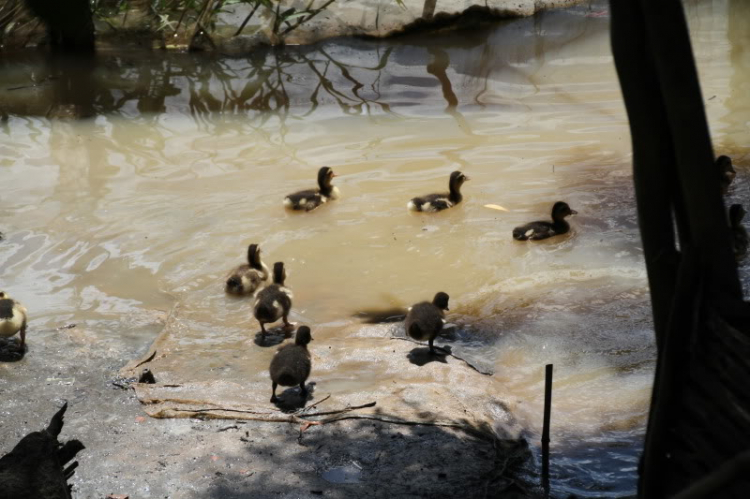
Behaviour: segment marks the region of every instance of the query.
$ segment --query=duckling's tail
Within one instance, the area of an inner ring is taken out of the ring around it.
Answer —
[[[292,373],[287,371],[283,371],[285,372],[280,373],[276,381],[279,384],[283,386],[293,386],[299,383],[296,376]]]
[[[273,309],[266,304],[261,302],[256,305],[255,310],[255,315],[257,319],[269,322],[273,322],[276,317]]]
[[[424,339],[423,336],[422,332],[417,322],[413,323],[409,326],[408,335],[415,339],[420,340]]]
[[[528,240],[528,237],[525,230],[520,227],[518,227],[513,229],[513,237],[515,240],[524,241]]]

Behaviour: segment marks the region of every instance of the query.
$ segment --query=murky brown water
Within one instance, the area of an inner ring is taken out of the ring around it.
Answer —
[[[466,357],[494,371],[498,387],[522,405],[518,416],[535,440],[540,430],[544,363],[555,363],[553,449],[556,493],[616,497],[634,491],[639,440],[643,434],[654,359],[648,293],[632,198],[628,128],[609,50],[607,4],[596,4],[451,36],[408,38],[385,42],[337,41],[234,60],[190,55],[101,54],[96,65],[82,69],[67,62],[45,63],[38,54],[0,57],[0,110],[9,118],[0,124],[0,232],[0,286],[24,302],[31,313],[30,352],[67,321],[87,325],[103,348],[146,347],[154,336],[151,317],[178,304],[189,326],[180,341],[197,380],[217,370],[235,379],[264,373],[274,350],[251,343],[257,328],[247,301],[224,296],[221,281],[229,268],[242,262],[248,243],[261,242],[267,264],[284,260],[295,299],[292,320],[316,326],[318,345],[336,342],[357,360],[341,379],[379,379],[376,367],[356,371],[368,358],[353,339],[336,337],[358,309],[409,305],[443,290],[452,296],[450,320],[460,326],[449,342]],[[687,4],[716,151],[733,155],[740,169],[732,200],[748,202],[744,165],[750,161],[750,54],[749,8],[744,2],[715,0]],[[578,213],[570,236],[537,244],[518,243],[509,236],[514,225],[546,216],[556,200],[566,200]],[[284,212],[280,201],[289,192],[314,185],[315,173],[321,164],[334,167],[342,199],[301,217]],[[464,187],[465,202],[456,209],[430,216],[407,213],[408,198],[447,187],[448,173],[459,168],[472,178]],[[225,368],[236,348],[255,349],[255,363]],[[508,213],[484,208],[488,202],[506,206]]]

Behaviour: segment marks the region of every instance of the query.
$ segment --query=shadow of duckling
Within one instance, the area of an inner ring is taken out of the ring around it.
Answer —
[[[450,347],[437,347],[434,352],[430,351],[429,347],[418,347],[411,350],[406,356],[409,361],[413,364],[421,367],[431,362],[436,362],[447,363],[447,356],[450,352]]]
[[[255,344],[262,347],[269,347],[281,344],[284,340],[292,337],[292,330],[284,326],[280,326],[275,328],[267,330],[265,334],[261,331],[257,332],[254,339]]]
[[[0,338],[0,362],[17,362],[23,359],[28,349],[27,345],[22,348],[21,349],[19,340],[14,338],[10,339]]]
[[[307,393],[303,395],[299,387],[291,387],[284,390],[273,403],[278,409],[284,412],[293,412],[305,407],[308,402],[314,399],[315,382],[306,383]]]

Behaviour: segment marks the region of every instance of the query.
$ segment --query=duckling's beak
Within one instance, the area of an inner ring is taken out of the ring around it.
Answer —
[[[331,178],[337,177],[338,175],[332,172],[330,176],[331,176]]]
[[[464,181],[472,180],[471,179],[471,178],[467,176],[464,176]]]
[[[575,210],[570,209],[572,210],[570,210],[571,214],[572,215],[576,215],[579,213]]]

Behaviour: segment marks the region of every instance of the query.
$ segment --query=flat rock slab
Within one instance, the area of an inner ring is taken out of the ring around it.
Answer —
[[[328,422],[340,419],[369,419],[387,422],[493,430],[500,438],[516,437],[521,430],[514,425],[511,407],[501,396],[502,390],[493,377],[482,374],[462,360],[450,355],[430,354],[427,347],[392,337],[395,326],[376,325],[372,326],[358,325],[313,329],[314,340],[310,345],[313,367],[309,381],[310,393],[304,401],[297,387],[277,390],[282,402],[278,404],[270,404],[271,384],[268,372],[268,361],[277,347],[261,348],[249,341],[231,350],[233,358],[217,357],[214,363],[222,369],[196,370],[196,359],[218,354],[185,346],[192,334],[189,319],[182,320],[177,312],[172,316],[149,352],[141,359],[132,362],[119,373],[126,378],[135,378],[147,366],[157,378],[156,384],[134,383],[135,393],[148,415],[157,418],[203,417],[278,422]]]

